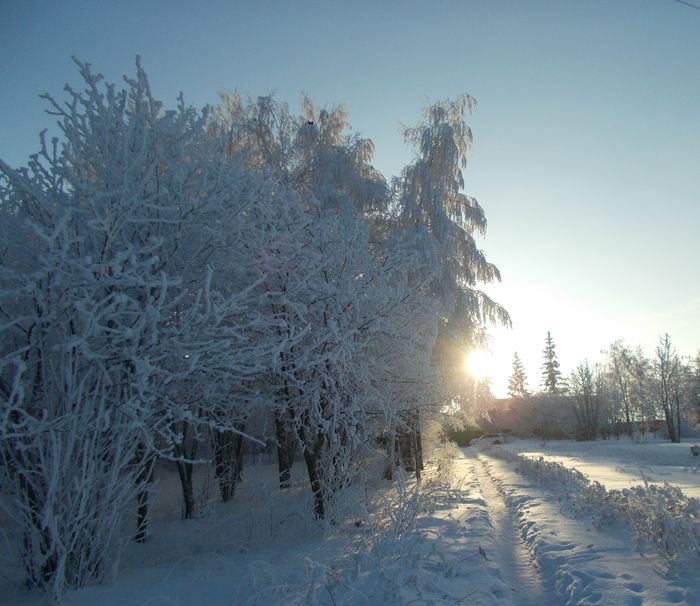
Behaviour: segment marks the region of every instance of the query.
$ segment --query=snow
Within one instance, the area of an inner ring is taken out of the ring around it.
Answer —
[[[348,516],[333,527],[321,529],[309,515],[310,499],[300,464],[293,468],[292,487],[283,493],[274,489],[276,464],[250,465],[232,503],[216,503],[214,486],[207,497],[207,471],[201,469],[196,482],[202,518],[180,521],[174,475],[160,475],[159,496],[149,539],[144,545],[128,545],[119,574],[111,584],[92,586],[68,593],[62,602],[70,606],[177,606],[198,603],[214,605],[245,604],[481,604],[503,606],[602,604],[698,604],[700,596],[697,556],[684,564],[648,542],[639,542],[625,522],[592,513],[575,500],[578,488],[565,474],[550,473],[543,479],[518,464],[517,452],[532,454],[545,447],[524,439],[498,447],[442,449],[427,467],[418,491],[412,477],[396,483],[382,481],[372,484],[369,496],[358,490],[347,494],[349,512],[365,500],[364,516]],[[657,442],[641,444],[619,442],[602,443],[551,442],[546,445],[546,454],[570,462],[606,459],[612,468],[631,466],[633,460],[658,462],[660,468],[679,463],[684,447]],[[4,570],[0,589],[9,604],[32,606],[44,603],[41,594],[19,589]],[[605,470],[603,463],[588,468]]]
[[[509,590],[501,576],[487,506],[473,472],[473,461],[458,453],[448,475],[438,471],[435,463],[427,468],[420,491],[415,491],[415,481],[407,477],[405,485],[381,481],[374,489],[367,516],[351,517],[325,532],[310,518],[310,494],[304,483],[302,465],[294,465],[291,489],[282,493],[275,490],[276,464],[249,466],[232,504],[215,503],[215,486],[210,499],[198,509],[209,517],[179,521],[175,474],[165,475],[156,486],[159,496],[149,539],[144,545],[130,544],[125,552],[119,575],[112,584],[92,586],[68,593],[62,602],[72,606],[183,605],[194,604],[367,604],[406,603],[419,598],[434,603],[456,603],[476,599],[483,604],[510,604]],[[19,589],[16,581],[0,587],[12,604],[31,606],[43,603],[40,594]],[[196,482],[198,494],[207,489],[207,474],[201,470]],[[364,494],[348,495],[355,508]]]
[[[518,594],[518,604],[524,606],[545,604],[551,602],[542,573],[537,562],[533,557],[522,537],[518,534],[516,520],[492,474],[489,465],[481,458],[474,468],[489,506],[489,515],[495,532],[499,565],[512,590]]]
[[[525,479],[514,470],[513,464],[481,454],[480,459],[499,488],[516,520],[516,525],[530,552],[539,565],[551,597],[546,603],[571,605],[582,604],[669,604],[673,603],[696,604],[699,596],[697,579],[687,579],[675,574],[664,559],[653,553],[639,554],[627,528],[613,526],[595,527],[590,517],[579,516],[565,508],[562,493],[555,488],[544,489]]]
[[[688,448],[698,442],[694,439],[688,439],[678,443],[652,439],[638,442],[625,438],[593,442],[578,442],[569,440],[541,442],[533,440],[519,440],[504,446],[510,451],[531,458],[543,457],[546,461],[554,461],[568,468],[576,469],[592,480],[600,483],[607,488],[621,490],[646,483],[655,484],[668,483],[677,486],[689,497],[700,498],[700,457],[693,456]]]

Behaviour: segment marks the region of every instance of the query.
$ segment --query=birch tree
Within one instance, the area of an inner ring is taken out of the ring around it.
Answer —
[[[669,335],[665,334],[660,339],[655,351],[654,366],[654,381],[657,400],[664,416],[670,442],[680,442],[681,424],[679,392],[679,383],[681,379],[681,364],[680,359],[672,345]]]
[[[424,107],[423,120],[414,127],[403,128],[404,139],[416,152],[416,159],[405,168],[393,184],[396,192],[395,211],[400,227],[413,237],[414,245],[422,250],[427,262],[423,266],[428,271],[416,272],[408,279],[414,283],[423,285],[441,306],[437,318],[437,333],[434,362],[442,374],[445,391],[451,384],[450,379],[454,376],[452,360],[463,359],[464,351],[482,344],[486,322],[509,324],[510,320],[506,311],[477,288],[478,284],[501,280],[497,267],[489,262],[476,243],[475,234],[483,234],[487,226],[483,210],[476,200],[463,192],[465,184],[463,172],[467,165],[467,155],[473,139],[465,119],[475,106],[475,99],[465,95],[453,100],[448,100]],[[462,391],[447,393],[443,390],[444,402],[461,401],[463,405],[470,406]]]
[[[604,389],[603,379],[598,367],[591,368],[587,361],[576,367],[570,376],[569,382],[569,389],[573,399],[573,408],[576,420],[576,437],[580,440],[596,440],[601,422],[601,414],[605,406]]]

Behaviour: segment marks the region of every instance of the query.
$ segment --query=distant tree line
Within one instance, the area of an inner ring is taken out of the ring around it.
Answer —
[[[671,442],[679,442],[683,435],[692,431],[700,419],[700,351],[694,358],[684,357],[677,353],[668,334],[661,336],[653,356],[647,357],[640,348],[633,348],[618,340],[612,343],[605,352],[603,363],[592,365],[587,361],[580,363],[566,378],[561,374],[554,341],[548,331],[543,352],[542,389],[533,395],[526,389],[527,379],[521,362],[516,352],[509,382],[510,418],[518,430],[548,438],[569,436],[584,440],[625,435],[632,437],[649,432],[662,432]]]

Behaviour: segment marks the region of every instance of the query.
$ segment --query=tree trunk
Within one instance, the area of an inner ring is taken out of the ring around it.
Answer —
[[[196,435],[193,431],[189,422],[183,420],[181,428],[181,442],[175,447],[175,454],[180,458],[176,462],[177,469],[181,484],[184,506],[184,519],[190,519],[194,517],[195,507],[193,476],[194,463],[192,461],[196,458],[198,447],[198,443]]]
[[[140,489],[138,494],[137,517],[137,528],[135,538],[136,543],[144,543],[146,539],[148,527],[149,493],[148,484],[152,484],[154,480],[155,457],[150,455],[143,463],[137,479]]]
[[[400,463],[404,470],[408,472],[414,471],[414,467],[415,459],[413,449],[413,442],[410,429],[406,429],[405,427],[400,427],[397,431],[398,447]]]
[[[417,432],[412,430],[411,434],[412,440],[412,445],[414,457],[414,461],[416,477],[417,480],[420,480],[421,476],[421,467],[418,446]]]
[[[289,488],[291,479],[291,470],[293,463],[294,455],[296,448],[296,443],[295,436],[289,430],[288,424],[284,418],[279,414],[275,414],[274,417],[277,441],[278,467],[280,489],[285,489]]]
[[[304,457],[311,486],[314,497],[314,514],[319,521],[325,517],[325,506],[321,473],[320,466],[320,449],[317,448],[313,451],[308,448],[304,448]]]
[[[626,432],[629,438],[632,438],[634,434],[634,425],[632,421],[631,416],[630,406],[628,404],[625,409],[626,428]]]
[[[393,480],[396,466],[396,431],[392,429],[388,432],[387,439],[387,443],[386,447],[387,453],[387,460],[383,478],[389,480]]]
[[[673,417],[673,412],[669,405],[665,405],[664,408],[664,414],[669,436],[669,440],[673,443],[679,442],[676,433],[676,428]]]
[[[228,502],[233,498],[237,483],[241,480],[242,464],[242,453],[243,439],[240,433],[229,430],[225,431],[217,431],[214,436],[215,450],[215,474],[218,480],[222,502]],[[242,426],[236,428],[240,431],[244,430]]]
[[[177,461],[177,468],[182,488],[185,509],[183,519],[191,519],[194,517],[195,509],[195,502],[192,475],[193,477],[193,464],[188,462]]]
[[[415,419],[416,448],[416,462],[418,470],[424,470],[423,452],[422,445],[422,438],[420,429],[419,414],[416,410]]]

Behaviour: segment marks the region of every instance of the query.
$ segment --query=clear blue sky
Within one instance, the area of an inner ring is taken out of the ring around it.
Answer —
[[[700,345],[700,11],[673,0],[502,0],[422,2],[137,2],[1,0],[0,11],[0,159],[19,166],[37,146],[37,132],[53,122],[37,94],[48,91],[60,98],[64,82],[78,83],[71,54],[90,62],[111,81],[133,72],[134,55],[140,54],[157,96],[171,106],[182,89],[189,104],[217,103],[218,92],[238,89],[255,95],[273,92],[295,106],[303,90],[319,104],[346,103],[354,128],[373,139],[377,149],[375,165],[387,175],[395,174],[412,157],[399,137],[399,125],[416,123],[422,102],[468,92],[480,102],[471,122],[475,139],[465,189],[485,207],[490,227],[482,248],[503,273],[503,284],[492,291],[513,314],[514,331],[496,331],[493,342],[496,390],[500,392],[514,350],[524,359],[532,388],[539,385],[539,369],[546,330],[551,328],[565,370],[620,337],[651,350],[658,335],[668,331],[681,353],[692,354]]]

